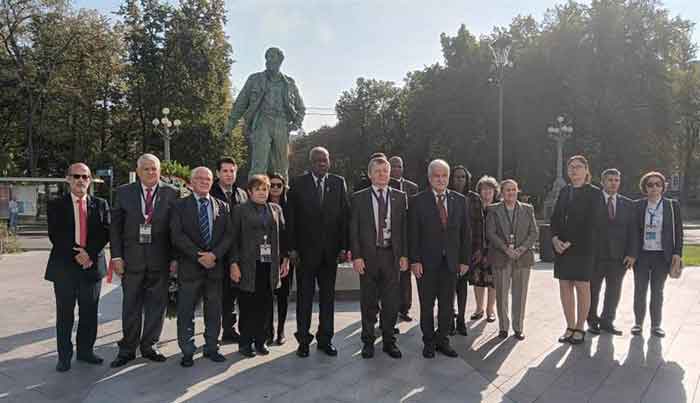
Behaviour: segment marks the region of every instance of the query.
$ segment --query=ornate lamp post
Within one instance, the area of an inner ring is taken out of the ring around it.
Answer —
[[[169,108],[163,108],[162,111],[163,116],[161,119],[155,118],[153,119],[152,123],[156,131],[163,137],[164,143],[164,161],[170,161],[170,143],[173,137],[178,131],[181,124],[181,121],[177,119],[170,121],[168,117],[170,112]]]
[[[556,118],[554,123],[548,126],[547,131],[549,138],[555,141],[557,148],[557,158],[556,177],[551,190],[548,195],[545,202],[545,218],[549,217],[555,204],[561,189],[567,185],[563,175],[563,150],[564,144],[573,134],[573,127],[570,125],[565,116],[561,115]]]
[[[496,78],[490,80],[498,86],[499,119],[498,130],[498,165],[497,176],[500,181],[503,177],[503,87],[504,71],[507,66],[510,66],[509,56],[511,51],[512,41],[508,36],[501,34],[498,39],[490,44],[490,48],[492,52],[494,65],[496,70]]]

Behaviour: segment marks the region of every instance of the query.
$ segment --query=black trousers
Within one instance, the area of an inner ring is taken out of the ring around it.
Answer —
[[[661,325],[665,282],[668,276],[670,265],[666,262],[663,251],[654,252],[646,251],[642,251],[635,265],[634,272],[634,303],[635,323],[641,325],[644,321],[647,309],[646,304],[648,291],[651,287],[651,295],[649,304],[649,308],[651,319],[651,326],[656,327]]]
[[[616,311],[620,300],[623,281],[626,271],[626,269],[621,260],[597,260],[590,280],[591,298],[591,303],[588,318],[589,323],[594,323],[601,322],[607,325],[612,325],[616,315]],[[598,310],[601,288],[604,279],[605,283],[605,289],[602,313],[598,316]]]
[[[399,312],[407,315],[412,305],[412,274],[410,270],[406,270],[408,271],[400,272],[400,299]]]
[[[222,282],[222,330],[224,336],[229,336],[233,334],[238,319],[235,311],[236,301],[239,295],[239,288],[233,285],[229,277],[226,274]]]
[[[202,278],[178,282],[177,330],[178,344],[184,356],[192,356],[196,350],[194,342],[194,312],[199,299],[203,297],[204,307],[204,317],[205,329],[204,333],[205,343],[205,351],[212,353],[218,351],[218,340],[221,327],[221,295],[222,291],[221,278]]]
[[[153,350],[161,335],[168,298],[168,273],[167,268],[159,271],[126,272],[121,281],[123,294],[122,307],[122,321],[123,337],[118,343],[120,356],[128,356],[133,355],[139,345],[142,354]]]
[[[319,291],[319,327],[315,337],[320,345],[330,344],[334,333],[334,313],[335,287],[337,271],[337,263],[335,259],[328,261],[328,257],[324,256],[316,267],[304,265],[303,259],[297,270],[297,303],[296,310],[297,330],[295,336],[300,344],[310,344],[313,338],[309,331],[310,330],[314,296],[317,284]]]
[[[461,276],[457,276],[456,281],[457,312],[457,320],[460,324],[465,322],[466,306],[469,288],[468,277],[466,274]]]
[[[92,353],[96,339],[98,320],[98,306],[101,289],[101,281],[86,281],[79,279],[62,279],[54,282],[54,289],[57,315],[56,326],[58,358],[63,361],[69,361],[73,356],[72,331],[75,319],[74,312],[76,301],[79,308],[79,317],[76,340],[78,356]]]
[[[455,272],[449,269],[445,258],[443,258],[441,264],[437,267],[432,267],[423,265],[423,274],[421,278],[417,280],[421,314],[420,321],[424,344],[429,344],[438,345],[448,343],[448,335],[453,322],[453,305],[455,290],[455,286],[457,277]],[[436,299],[438,304],[438,328],[435,332],[434,315],[434,308]]]
[[[288,311],[288,300],[293,283],[294,273],[294,268],[290,265],[289,273],[286,277],[281,278],[281,283],[279,289],[272,291],[277,303],[277,329],[276,334],[279,335],[284,334],[284,329]],[[273,324],[274,314],[274,302],[270,307],[270,315],[268,321],[267,334],[268,338],[272,338],[275,333],[275,328]]]
[[[257,345],[263,345],[267,336],[267,329],[272,312],[273,296],[270,281],[270,263],[266,263],[256,262],[255,285],[255,292],[250,292],[241,290],[239,294],[240,320],[239,325],[240,337],[239,346],[250,346],[253,342]]]
[[[378,303],[381,302],[380,321],[384,343],[392,343],[396,340],[393,332],[397,319],[400,300],[400,270],[396,265],[392,248],[377,248],[376,261],[366,262],[365,274],[360,276],[362,331],[361,336],[363,343],[373,343],[375,339],[374,327],[377,319],[378,310]]]

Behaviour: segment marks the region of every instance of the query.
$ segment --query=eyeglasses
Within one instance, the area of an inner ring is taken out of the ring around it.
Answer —
[[[661,182],[657,182],[655,181],[653,182],[647,182],[646,187],[650,188],[653,187],[663,188],[663,184]]]
[[[82,174],[71,174],[72,178],[76,180],[81,179],[82,179],[86,181],[90,179],[90,176],[88,175]]]
[[[271,183],[271,188],[282,188],[283,186],[283,184],[281,183]]]

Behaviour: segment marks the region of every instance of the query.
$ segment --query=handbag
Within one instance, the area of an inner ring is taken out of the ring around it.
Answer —
[[[674,265],[672,264],[669,274],[670,278],[674,279],[678,279],[681,277],[683,269],[683,263],[681,258],[678,264]],[[673,206],[673,202],[671,200],[670,205],[671,206],[672,224],[673,246],[675,247],[676,242],[675,227],[675,214]]]

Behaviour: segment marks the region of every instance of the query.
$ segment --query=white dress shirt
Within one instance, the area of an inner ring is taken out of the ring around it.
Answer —
[[[603,192],[606,208],[607,211],[607,205],[610,198],[612,197],[613,209],[614,216],[615,214],[616,216],[617,202],[617,194],[611,195],[610,195],[604,191]]]
[[[663,251],[662,235],[663,221],[663,199],[661,199],[656,203],[652,204],[652,202],[648,200],[644,221],[644,237],[643,250],[650,251]],[[654,217],[652,224],[651,217],[652,213]]]
[[[444,195],[444,204],[445,210],[448,214],[449,216],[447,197],[448,193],[446,189],[442,194]],[[436,203],[436,205],[439,200],[438,197],[439,194],[433,188],[432,192],[433,192],[435,197]]]
[[[391,239],[391,210],[390,191],[388,186],[381,189],[387,206],[386,229],[383,234],[385,240]],[[374,217],[375,229],[380,228],[379,215],[379,204],[377,198],[379,195],[379,187],[372,185],[372,190],[376,196],[371,195]]]

